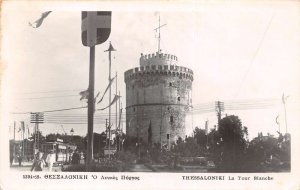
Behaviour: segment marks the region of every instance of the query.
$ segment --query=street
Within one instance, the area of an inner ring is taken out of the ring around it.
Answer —
[[[10,165],[10,169],[13,171],[30,171],[32,166],[33,162],[29,161],[30,162],[22,162],[22,164],[20,167],[19,164],[16,162],[15,161],[11,167]],[[61,172],[61,166],[53,166],[52,171],[53,172]],[[42,169],[44,170],[42,171],[47,171],[47,172],[49,171],[48,167],[46,167]]]

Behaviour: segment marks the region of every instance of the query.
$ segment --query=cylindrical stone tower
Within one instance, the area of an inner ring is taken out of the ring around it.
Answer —
[[[184,139],[185,135],[186,119],[186,113],[190,108],[192,104],[192,91],[193,71],[185,67],[177,66],[178,61],[177,56],[155,52],[157,54],[141,55],[140,60],[140,66],[126,71],[124,75],[126,86],[126,134],[133,137],[142,138],[144,142],[152,143],[159,143],[162,145],[167,145],[168,147],[180,137]]]

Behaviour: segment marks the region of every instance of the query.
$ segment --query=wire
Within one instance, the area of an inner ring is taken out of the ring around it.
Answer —
[[[235,98],[238,95],[241,88],[251,68],[258,53],[262,45],[266,35],[269,29],[274,16],[274,13],[273,13],[269,22],[266,29],[263,34],[263,35],[258,45],[258,47],[255,52],[250,62],[250,65],[249,65],[247,70],[244,76],[243,77],[241,82],[239,86],[236,95],[235,93]]]
[[[57,93],[72,92],[79,92],[84,90],[82,89],[75,89],[71,90],[59,90],[47,91],[33,92],[17,92],[17,94],[44,94]]]
[[[49,96],[43,97],[29,98],[22,98],[23,100],[26,99],[30,100],[37,99],[44,99],[53,98],[57,98],[72,97],[78,97],[79,99],[80,95],[66,95],[64,96]]]

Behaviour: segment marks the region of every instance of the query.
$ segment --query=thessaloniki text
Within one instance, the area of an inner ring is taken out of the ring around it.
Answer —
[[[182,179],[185,180],[225,180],[225,176],[182,176]]]

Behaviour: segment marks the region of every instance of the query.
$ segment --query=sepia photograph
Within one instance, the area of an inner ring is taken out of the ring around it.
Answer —
[[[299,160],[300,114],[300,35],[300,19],[299,2],[295,1],[211,1],[188,1],[184,3],[180,1],[129,2],[108,1],[104,2],[80,1],[76,2],[18,1],[1,1],[1,118],[1,152],[0,189],[94,189],[100,186],[105,189],[299,189]]]

